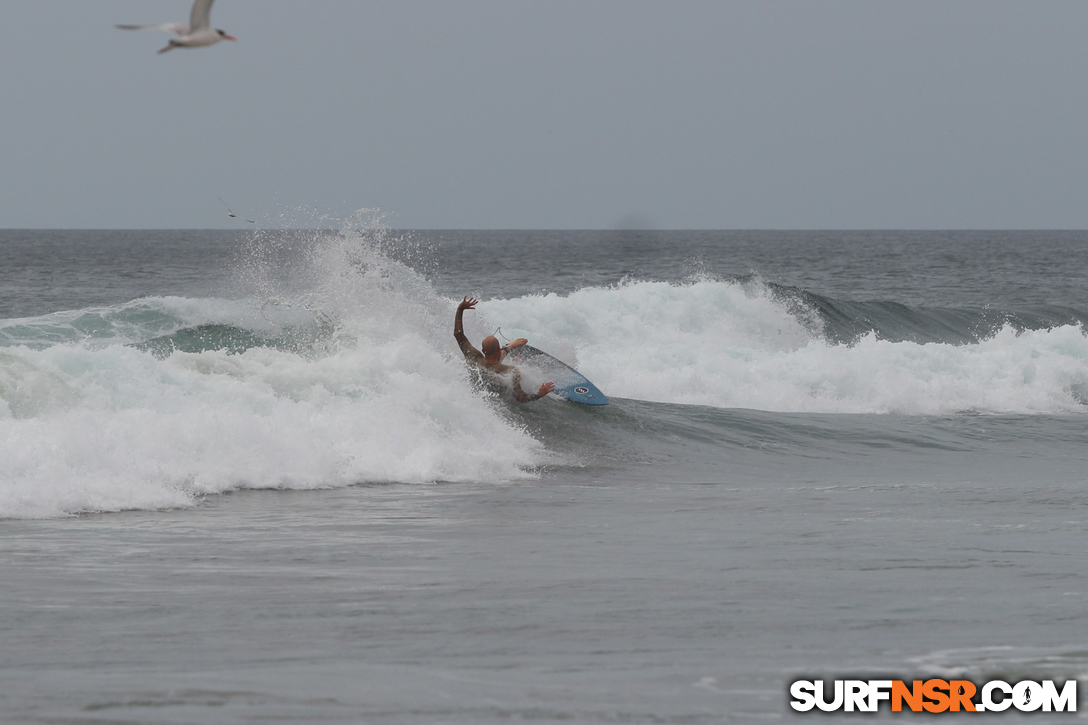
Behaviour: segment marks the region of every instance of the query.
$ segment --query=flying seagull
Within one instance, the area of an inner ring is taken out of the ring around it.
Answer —
[[[234,213],[222,198],[218,197],[221,202],[226,207],[228,215],[233,218],[237,218],[252,224],[257,223],[253,220],[249,220],[248,218],[241,217]]]
[[[129,30],[152,29],[158,29],[176,33],[180,38],[170,40],[168,45],[157,52],[164,53],[176,47],[183,47],[190,48],[211,45],[225,39],[233,41],[238,39],[220,30],[210,27],[210,11],[214,0],[194,0],[188,25],[178,22],[142,25],[116,25],[117,28]]]

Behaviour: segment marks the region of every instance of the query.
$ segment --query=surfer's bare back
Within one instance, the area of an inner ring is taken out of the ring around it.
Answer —
[[[537,400],[544,397],[554,389],[554,383],[548,382],[543,384],[536,395],[525,393],[521,387],[521,373],[516,367],[503,364],[502,361],[509,350],[525,345],[528,341],[523,337],[509,343],[505,348],[501,347],[496,337],[490,335],[482,340],[482,352],[474,347],[463,333],[463,311],[474,309],[478,301],[466,296],[458,306],[455,317],[454,336],[467,362],[504,379],[509,374],[515,399],[522,403]]]

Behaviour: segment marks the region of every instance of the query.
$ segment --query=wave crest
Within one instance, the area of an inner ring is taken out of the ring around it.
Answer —
[[[607,288],[587,288],[562,297],[554,294],[488,302],[482,309],[510,335],[527,335],[545,349],[557,349],[609,395],[661,402],[785,412],[947,414],[967,411],[1005,413],[1057,413],[1083,410],[1088,389],[1088,341],[1079,325],[1068,324],[1048,329],[1022,330],[1007,322],[977,341],[956,343],[885,339],[852,317],[856,332],[847,343],[826,334],[824,311],[807,300],[754,280],[722,281],[704,279],[686,283],[630,282]]]

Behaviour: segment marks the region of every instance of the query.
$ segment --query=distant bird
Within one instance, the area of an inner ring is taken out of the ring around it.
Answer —
[[[194,0],[191,10],[190,21],[188,25],[176,22],[142,25],[116,25],[117,28],[129,30],[152,29],[158,29],[176,33],[180,38],[170,40],[168,45],[157,53],[164,53],[176,47],[182,47],[191,48],[211,45],[223,40],[237,41],[237,39],[221,30],[210,28],[210,11],[214,0]]]
[[[221,202],[226,207],[228,215],[233,218],[237,218],[252,224],[257,223],[253,220],[250,220],[246,218],[241,217],[234,213],[222,198],[218,197]]]

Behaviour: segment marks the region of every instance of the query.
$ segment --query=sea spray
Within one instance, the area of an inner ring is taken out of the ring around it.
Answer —
[[[0,416],[0,517],[56,516],[67,513],[190,506],[202,496],[242,488],[309,488],[342,486],[365,482],[506,481],[536,476],[535,467],[554,459],[501,405],[473,387],[449,336],[453,305],[435,293],[420,275],[394,260],[364,234],[315,233],[304,255],[294,260],[293,285],[275,288],[268,270],[256,264],[245,271],[242,282],[253,291],[255,278],[267,283],[264,296],[241,299],[162,299],[3,324],[10,341],[0,362],[0,382],[5,386]],[[167,336],[177,343],[180,331],[210,327],[229,340],[250,343],[187,351],[179,345],[149,349],[144,343]],[[327,330],[318,344],[275,345],[261,343],[299,328]],[[72,322],[90,315],[99,323],[89,333]],[[247,332],[246,338],[223,329]]]

